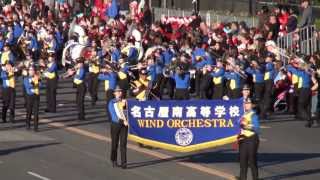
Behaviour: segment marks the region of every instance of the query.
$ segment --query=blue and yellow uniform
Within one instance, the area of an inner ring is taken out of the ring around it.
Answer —
[[[14,123],[15,101],[16,94],[15,87],[15,79],[14,72],[8,72],[5,70],[4,69],[1,73],[1,78],[3,83],[2,94],[3,101],[2,114],[2,120],[5,124],[6,120],[6,117],[8,109],[10,110],[10,122]]]
[[[28,47],[28,49],[34,51],[38,51],[39,49],[39,44],[36,38],[37,37],[31,36],[30,39],[30,43]]]
[[[212,78],[214,86],[214,90],[213,99],[222,99],[224,91],[224,76],[225,72],[224,68],[215,68],[213,72],[210,75],[214,78]]]
[[[245,112],[245,113],[240,121],[240,124],[241,130],[239,134],[239,143],[240,175],[240,179],[247,179],[247,175],[248,167],[252,168],[251,169],[252,175],[252,179],[258,179],[257,153],[258,152],[259,142],[259,135],[260,129],[259,120],[257,115],[252,109],[251,111]]]
[[[148,71],[148,78],[147,76],[148,80],[150,80],[152,84],[155,82],[157,75],[157,66],[155,65],[149,65],[147,69]]]
[[[47,69],[44,73],[44,76],[48,79],[53,80],[51,79],[55,79],[57,78],[57,74],[58,68],[56,63],[55,62],[51,62],[47,65]]]
[[[176,86],[174,98],[178,100],[186,100],[190,98],[189,94],[190,80],[190,75],[189,73],[185,73],[181,74],[176,73],[171,77],[174,79]]]
[[[296,90],[298,88],[299,78],[299,71],[301,71],[296,68],[290,65],[288,65],[287,67],[288,73],[289,71],[292,75],[292,83],[294,86]]]
[[[93,107],[95,105],[97,100],[98,100],[98,88],[99,84],[98,77],[100,70],[100,65],[99,67],[100,61],[100,57],[98,56],[97,55],[94,59],[93,58],[89,64],[89,68],[88,85],[88,90],[91,97],[91,102]],[[98,55],[98,52],[97,53]]]
[[[56,111],[56,98],[57,90],[56,92],[57,86],[57,78],[58,80],[57,74],[58,68],[56,62],[53,61],[48,64],[47,67],[46,72],[45,70],[44,75],[46,78],[46,91],[47,107],[45,110],[46,112],[50,112],[55,113]]]
[[[149,98],[147,94],[148,92],[146,91],[150,90],[151,85],[152,87],[152,82],[151,84],[150,80],[146,79],[145,80],[141,78],[137,79],[139,80],[134,81],[134,85],[137,90],[138,88],[138,92],[135,93],[135,96],[137,100],[144,101],[148,99]]]
[[[240,88],[241,82],[241,78],[239,74],[235,72],[225,72],[224,76],[228,81],[228,96],[232,99],[236,99],[241,97],[240,92],[241,86]]]
[[[264,83],[264,72],[260,69],[259,68],[255,69],[250,67],[249,66],[246,70],[247,73],[251,75],[252,75],[253,79],[253,82],[256,83]]]
[[[79,85],[84,83],[85,75],[86,73],[84,67],[82,67],[78,69],[77,68],[76,73],[73,80],[74,84]]]
[[[127,148],[127,138],[128,128],[125,124],[124,122],[126,118],[124,114],[124,109],[125,111],[126,106],[123,100],[119,99],[112,99],[108,104],[107,108],[109,113],[111,114],[111,156],[110,158],[112,162],[114,167],[116,166],[118,146],[120,140],[120,143],[121,163],[122,168],[126,168],[127,158],[126,154]]]
[[[121,57],[121,51],[120,50],[116,48],[113,52],[112,50],[111,57],[111,61],[115,63],[119,63],[118,62]]]
[[[15,78],[14,73],[5,71],[2,71],[1,74],[1,76],[3,84],[3,88],[15,88]]]
[[[14,64],[14,60],[15,60],[13,53],[9,50],[10,51],[6,51],[1,54],[1,64],[3,65],[8,63],[13,64]]]
[[[175,55],[174,52],[173,52],[169,49],[165,50],[164,52],[162,52],[161,57],[162,61],[163,59],[164,65],[168,65],[171,64],[172,60]]]
[[[127,92],[127,91],[129,88],[130,87],[129,82],[129,67],[127,63],[124,63],[120,64],[121,69],[119,70],[117,74],[118,78],[118,82],[117,82],[121,89],[123,89],[123,92]],[[126,94],[124,94],[124,97],[126,97]]]
[[[40,81],[37,79],[33,77],[29,76],[25,77],[27,78],[24,78],[24,87],[26,91],[27,95],[39,95],[39,93]]]
[[[114,123],[121,123],[120,120],[120,119],[125,120],[122,118],[126,118],[122,116],[124,116],[123,112],[125,109],[125,103],[124,105],[123,101],[116,99],[111,99],[109,103],[108,104],[108,109],[110,113],[111,117],[111,122]]]
[[[113,72],[108,72],[110,73],[100,73],[98,76],[98,80],[104,81],[104,87],[106,95],[106,102],[107,104],[111,101],[110,100],[114,98],[114,96],[113,94],[117,84],[117,74]],[[109,117],[109,119],[111,115],[107,113],[107,114]]]
[[[27,129],[30,129],[30,124],[32,115],[33,113],[34,119],[34,131],[38,131],[38,116],[39,110],[40,94],[39,90],[40,82],[38,78],[28,76],[24,78],[24,87],[26,91],[26,101],[27,117],[26,119]]]
[[[84,82],[85,78],[86,72],[83,66],[76,70],[76,73],[73,80],[74,84],[77,89],[76,100],[78,111],[78,119],[81,120],[85,120],[85,119],[84,100],[86,92],[86,86]]]
[[[138,59],[139,53],[136,47],[135,46],[131,46],[129,49],[127,60],[130,64],[134,64],[137,60]]]
[[[299,118],[305,121],[307,121],[306,127],[311,127],[311,126],[313,122],[311,118],[311,110],[310,112],[311,106],[311,96],[312,98],[311,89],[311,75],[310,73],[303,70],[300,70],[298,74],[299,79],[298,82],[298,90],[299,88],[298,94],[299,92],[298,99],[298,110],[297,108],[298,118]]]
[[[299,71],[298,74],[298,89],[306,88],[310,88],[311,84],[311,76],[308,72],[304,71]]]
[[[104,81],[104,88],[107,93],[108,90],[112,90],[112,91],[116,88],[117,82],[117,74],[113,72],[109,73],[101,73],[98,75],[98,79],[102,81]]]
[[[267,62],[265,65],[264,82],[264,91],[263,102],[263,106],[261,109],[260,117],[265,120],[267,112],[271,111],[272,102],[272,98],[273,82],[275,78],[275,71],[274,64],[271,62]]]
[[[241,127],[240,134],[238,135],[242,136],[247,137],[247,138],[252,136],[256,134],[259,134],[260,130],[260,125],[258,116],[254,110],[249,111],[251,112],[246,112],[242,117],[239,122]]]
[[[264,75],[265,75],[261,68],[256,68],[248,67],[246,70],[246,72],[252,76],[254,85],[254,96],[256,101],[259,102],[259,108],[262,109],[263,109],[263,102],[262,102],[264,90]]]
[[[16,43],[17,41],[22,34],[23,34],[24,30],[22,26],[21,27],[20,23],[16,22],[14,22],[13,32],[13,36],[15,40]]]
[[[272,82],[275,76],[275,71],[274,64],[272,62],[268,62],[268,64],[267,62],[265,66],[264,81],[272,80]]]
[[[206,65],[211,65],[215,64],[215,63],[212,58],[205,50],[206,49],[200,48],[196,48],[192,54],[192,63],[198,70],[202,68]]]

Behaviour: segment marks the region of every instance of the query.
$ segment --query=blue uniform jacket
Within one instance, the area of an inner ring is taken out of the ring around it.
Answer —
[[[263,83],[264,81],[264,72],[260,69],[254,69],[250,67],[249,67],[245,70],[248,74],[252,75],[253,79],[253,82],[256,83]]]
[[[119,117],[117,115],[116,110],[114,106],[115,102],[116,104],[118,100],[117,99],[114,99],[110,100],[110,101],[108,105],[108,109],[111,117],[111,121],[115,123],[119,123]]]
[[[101,73],[98,75],[98,79],[104,81],[109,81],[109,86],[108,88],[112,90],[114,90],[116,88],[117,82],[117,75],[114,73],[109,73],[103,74],[105,73]]]
[[[190,85],[190,75],[189,73],[185,73],[187,74],[183,74],[185,75],[181,77],[180,75],[176,74],[174,74],[172,78],[175,80],[176,85],[176,89],[188,89]]]

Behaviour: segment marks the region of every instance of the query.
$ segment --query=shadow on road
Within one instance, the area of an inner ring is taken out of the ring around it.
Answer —
[[[320,173],[320,169],[309,169],[311,170],[306,170],[290,173],[287,174],[283,174],[267,177],[262,178],[265,180],[285,179],[292,178],[296,178],[300,176],[312,175],[313,174],[318,174]]]
[[[0,149],[0,156],[8,155],[13,153],[17,153],[18,152],[32,149],[45,147],[50,146],[61,144],[62,143],[58,143],[57,142],[53,143],[49,143],[41,144],[30,145],[19,147],[8,149]]]
[[[179,162],[187,162],[203,164],[207,164],[230,163],[238,163],[238,153],[234,151],[230,150],[223,150],[219,151],[213,152],[208,152],[196,154],[175,157],[167,159],[156,160],[147,162],[143,162],[133,163],[128,164],[128,168],[136,168],[158,164],[172,161]],[[259,153],[258,158],[258,163],[260,168],[268,166],[278,165],[284,163],[295,162],[300,161],[317,158],[320,158],[320,153]],[[316,171],[320,171],[319,168],[311,171],[312,172]],[[299,172],[302,173],[304,172]]]

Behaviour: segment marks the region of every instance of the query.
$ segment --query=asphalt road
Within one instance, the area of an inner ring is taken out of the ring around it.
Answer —
[[[0,125],[0,180],[82,180],[133,179],[160,180],[169,179],[198,180],[215,179],[233,179],[239,173],[239,168],[237,152],[229,145],[215,149],[211,149],[195,153],[189,153],[185,154],[169,152],[164,150],[139,148],[134,142],[129,142],[128,149],[128,169],[124,170],[112,167],[109,160],[110,150],[110,129],[105,115],[106,109],[102,87],[99,94],[100,100],[96,106],[92,107],[89,98],[86,98],[86,121],[76,121],[77,113],[75,103],[75,93],[70,80],[60,80],[58,92],[58,106],[56,114],[44,113],[45,105],[45,96],[41,96],[40,117],[40,132],[36,133],[25,130],[25,113],[21,91],[18,90],[16,122],[13,126],[9,123]],[[320,145],[319,141],[320,129],[304,129],[304,122],[295,121],[289,116],[275,116],[272,122],[263,123],[259,153],[259,163],[260,177],[264,179],[306,179],[315,180],[320,179]]]

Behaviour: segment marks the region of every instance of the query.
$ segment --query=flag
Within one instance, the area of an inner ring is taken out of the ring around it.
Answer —
[[[112,0],[111,6],[107,9],[107,16],[109,16],[111,18],[115,18],[117,17],[119,13],[119,9],[117,4],[117,0]]]

